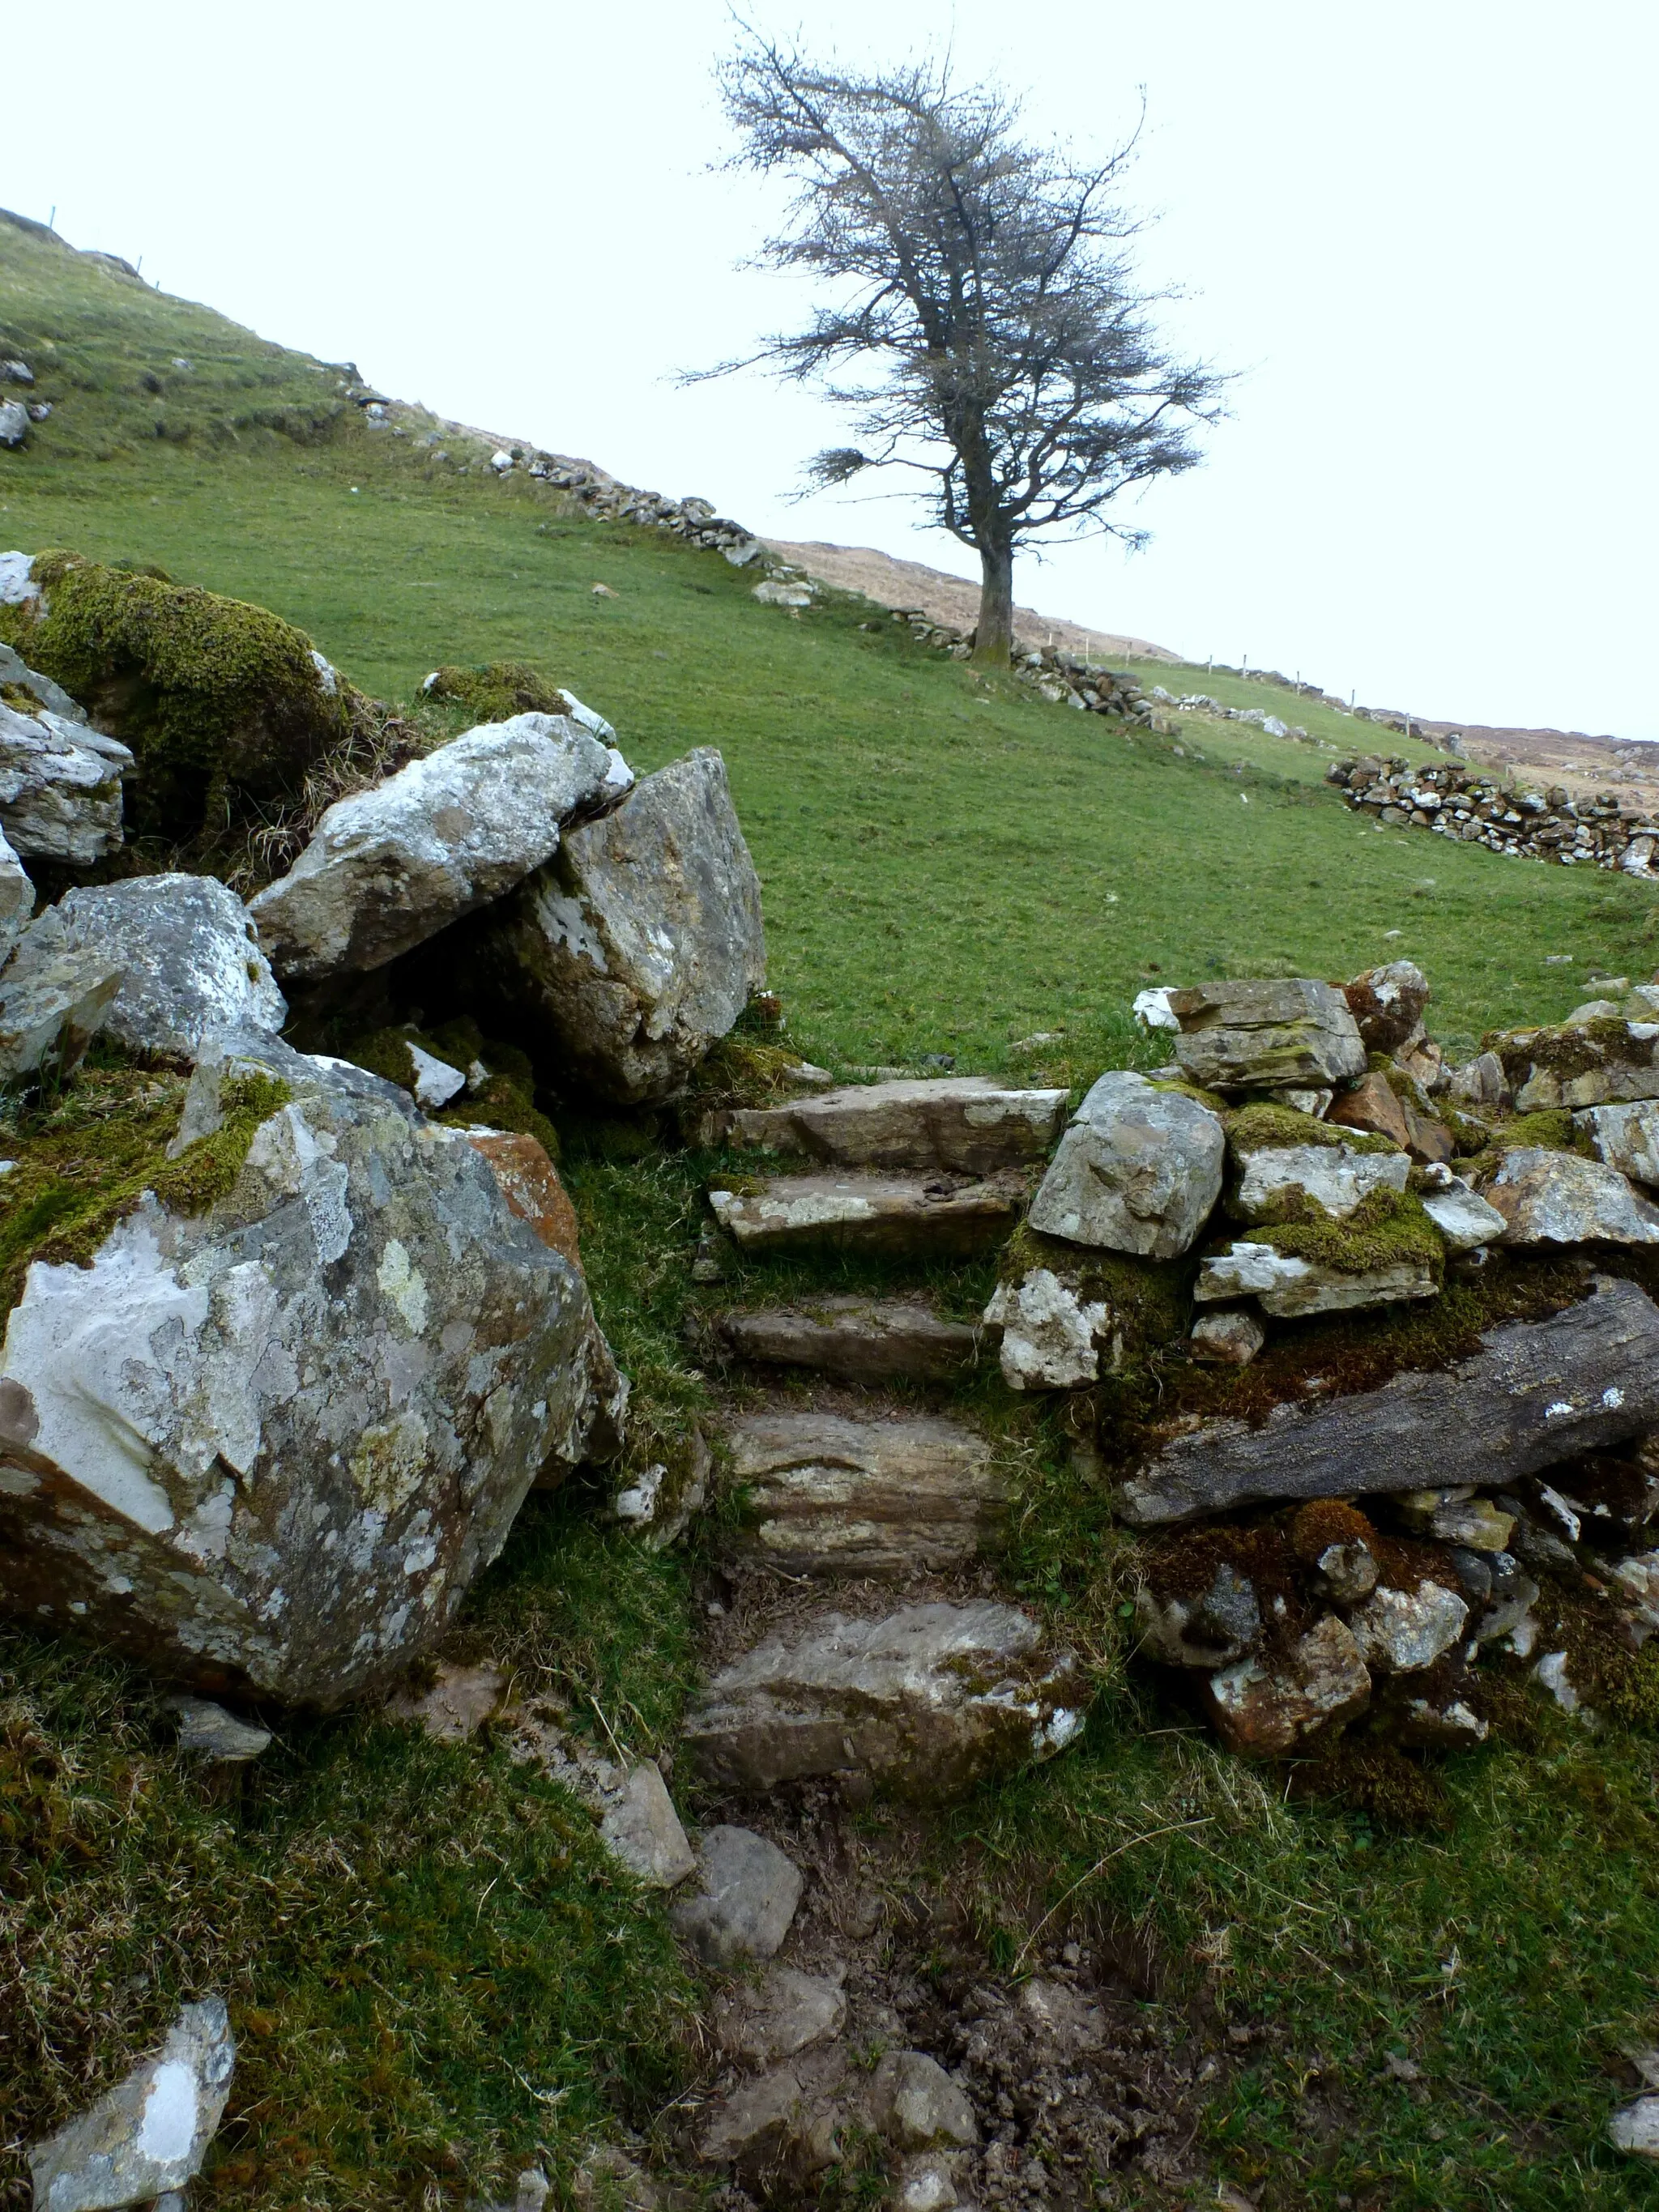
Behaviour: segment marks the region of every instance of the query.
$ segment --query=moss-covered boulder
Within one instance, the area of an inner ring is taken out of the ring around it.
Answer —
[[[301,631],[266,610],[172,580],[161,573],[107,566],[58,550],[36,556],[30,570],[39,594],[0,610],[0,635],[87,707],[97,727],[130,747],[137,761],[125,784],[129,836],[185,844],[245,817],[299,800],[308,770],[350,736],[357,700]]]

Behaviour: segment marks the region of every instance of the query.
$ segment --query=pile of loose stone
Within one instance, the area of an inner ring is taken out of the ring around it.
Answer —
[[[1518,789],[1478,769],[1454,761],[1415,765],[1392,756],[1336,761],[1326,770],[1326,780],[1341,787],[1348,805],[1389,827],[1416,827],[1509,854],[1574,866],[1594,866],[1645,878],[1651,874],[1659,825],[1644,805],[1607,792],[1593,799],[1576,799],[1563,787]]]

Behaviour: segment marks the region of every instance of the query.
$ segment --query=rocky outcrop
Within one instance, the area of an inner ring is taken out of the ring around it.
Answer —
[[[5,1601],[33,1617],[78,1626],[173,1676],[326,1707],[375,1685],[437,1640],[475,1573],[495,1554],[543,1463],[579,1460],[606,1390],[592,1310],[580,1273],[514,1215],[467,1134],[428,1125],[395,1087],[339,1062],[309,1060],[270,1040],[244,1037],[220,1043],[198,1064],[175,1146],[182,1165],[176,1203],[146,1195],[83,1266],[34,1264],[8,1324],[0,1375],[0,1543]]]
[[[703,1138],[708,1143],[796,1154],[837,1166],[876,1169],[933,1167],[978,1176],[1045,1157],[1065,1119],[1066,1093],[1061,1090],[1010,1088],[988,1078],[946,1078],[927,1080],[897,1079],[836,1089],[777,1106],[731,1110],[710,1116]]]
[[[1072,1654],[1049,1647],[1036,1620],[1012,1606],[981,1601],[915,1605],[882,1619],[854,1619],[831,1612],[778,1633],[718,1673],[685,1729],[689,1752],[708,1781],[737,1790],[766,1791],[783,1782],[817,1776],[863,1778],[905,1798],[932,1802],[962,1795],[980,1781],[1048,1757],[1073,1739],[1082,1724],[1083,1681]]]
[[[891,1577],[957,1565],[975,1554],[996,1522],[1006,1492],[988,1443],[974,1431],[945,1419],[857,1419],[821,1412],[774,1411],[738,1416],[725,1430],[731,1480],[742,1489],[750,1524],[746,1541],[761,1559],[790,1574]]]
[[[72,889],[34,922],[18,947],[6,980],[28,978],[65,955],[100,959],[121,972],[121,984],[102,1025],[106,1033],[132,1050],[192,1063],[210,1034],[222,1030],[276,1033],[288,1012],[246,911],[233,892],[215,878],[183,874],[125,878],[110,884]]]
[[[278,974],[307,981],[380,968],[481,906],[501,898],[554,854],[572,817],[612,804],[629,790],[632,778],[620,756],[568,717],[529,714],[472,730],[368,790],[337,801],[324,813],[313,836],[289,874],[258,894],[249,908]]]
[[[643,781],[613,813],[570,831],[555,860],[528,879],[488,934],[485,954],[499,988],[545,1036],[549,1050],[604,1097],[632,1105],[673,1097],[715,1041],[727,1034],[765,977],[765,951],[758,880],[733,809],[720,753],[702,748]]]
[[[120,847],[123,841],[123,776],[134,764],[129,748],[78,721],[43,708],[31,714],[0,698],[0,825],[14,850],[26,859],[47,859],[87,867]]]
[[[1033,1200],[1030,1217],[1033,1229],[1073,1243],[1158,1259],[1178,1256],[1194,1243],[1221,1192],[1226,1141],[1218,1116],[1178,1091],[1159,1089],[1133,1073],[1116,1072],[1101,1077],[1085,1097]]]
[[[199,2172],[228,2099],[237,2051],[223,1999],[213,1996],[183,2007],[161,2047],[81,2117],[28,2153],[34,2205],[43,2212],[92,2212],[149,2203],[185,2189]]]
[[[1659,1424],[1659,1308],[1633,1284],[1607,1280],[1593,1296],[1547,1321],[1504,1324],[1489,1331],[1475,1355],[1443,1371],[1402,1371],[1376,1389],[1320,1405],[1280,1404],[1261,1429],[1231,1418],[1212,1421],[1170,1442],[1121,1488],[1121,1510],[1138,1527],[1185,1521],[1264,1499],[1340,1498],[1395,1490],[1407,1470],[1431,1468],[1442,1485],[1511,1482],[1582,1452],[1604,1449]]]

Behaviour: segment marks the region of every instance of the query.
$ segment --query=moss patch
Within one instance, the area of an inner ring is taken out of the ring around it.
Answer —
[[[1511,1084],[1521,1082],[1530,1067],[1545,1070],[1563,1082],[1612,1063],[1646,1066],[1650,1062],[1651,1045],[1632,1036],[1629,1024],[1621,1017],[1602,1016],[1583,1024],[1505,1032],[1490,1031],[1483,1037],[1481,1048],[1497,1054]]]
[[[1156,1261],[1078,1246],[1043,1235],[1022,1221],[1003,1249],[1001,1279],[1018,1283],[1036,1268],[1049,1270],[1085,1303],[1103,1302],[1111,1310],[1115,1327],[1122,1332],[1126,1358],[1132,1364],[1141,1355],[1183,1340],[1191,1322],[1190,1285],[1196,1269],[1190,1261]]]
[[[1252,1229],[1252,1241],[1268,1243],[1279,1252],[1341,1273],[1358,1275],[1402,1264],[1427,1266],[1438,1284],[1444,1269],[1445,1242],[1414,1194],[1381,1188],[1372,1190],[1346,1218],[1334,1220],[1317,1203],[1298,1191],[1288,1191],[1280,1203],[1279,1218],[1267,1226]]]
[[[125,814],[134,835],[185,843],[299,793],[307,770],[351,733],[353,703],[347,686],[329,696],[304,634],[264,609],[150,574],[101,565],[59,550],[36,557],[32,572],[46,597],[0,612],[0,630],[34,667],[54,678],[89,709],[96,722],[131,747],[138,763],[125,782]]]
[[[250,1073],[226,1084],[222,1126],[169,1161],[166,1149],[176,1133],[187,1085],[178,1076],[154,1073],[114,1059],[106,1048],[99,1065],[84,1066],[67,1092],[50,1104],[15,1109],[0,1138],[15,1167],[0,1181],[0,1315],[11,1311],[32,1262],[88,1265],[118,1222],[134,1210],[147,1190],[176,1214],[198,1215],[229,1193],[258,1128],[288,1100],[287,1086],[267,1076]]]
[[[1352,1152],[1394,1152],[1400,1149],[1389,1138],[1328,1123],[1274,1102],[1255,1102],[1229,1115],[1227,1124],[1230,1141],[1235,1154],[1307,1146],[1332,1149],[1345,1146]]]
[[[440,667],[427,687],[427,696],[435,701],[463,706],[479,723],[502,721],[527,712],[565,714],[568,709],[560,690],[537,670],[523,661],[503,660],[468,667],[447,665]]]

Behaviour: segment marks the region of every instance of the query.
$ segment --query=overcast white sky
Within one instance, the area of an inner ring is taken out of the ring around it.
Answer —
[[[1145,86],[1149,122],[1130,192],[1160,219],[1140,248],[1150,276],[1186,288],[1168,320],[1185,345],[1241,374],[1205,467],[1137,503],[1154,542],[1137,556],[1098,541],[1020,564],[1020,598],[1092,625],[1317,678],[1329,689],[1428,714],[1659,737],[1648,671],[1659,491],[1654,264],[1659,12],[1650,0],[1395,0],[1385,9],[1334,0],[1196,0],[1150,8],[1111,1],[819,0],[808,34],[851,60],[894,57],[946,32],[964,74],[994,73],[1028,92],[1031,126],[1100,149],[1131,126]],[[636,0],[608,8],[507,0],[382,8],[270,0],[59,0],[30,17],[29,96],[8,101],[0,144],[0,203],[143,264],[145,276],[450,415],[593,459],[629,480],[674,494],[699,491],[757,530],[868,544],[974,574],[974,560],[900,500],[823,496],[791,505],[801,459],[839,434],[827,408],[757,378],[685,390],[672,373],[734,354],[799,305],[775,278],[733,268],[769,216],[761,181],[706,173],[724,140],[708,69],[732,34],[724,0]],[[796,10],[755,0],[753,19],[787,33]]]

